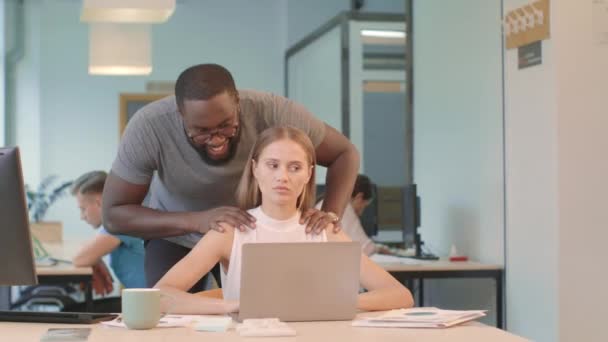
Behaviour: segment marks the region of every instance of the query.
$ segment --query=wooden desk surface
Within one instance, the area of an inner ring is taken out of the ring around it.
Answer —
[[[249,338],[241,337],[232,329],[225,333],[209,332],[199,332],[190,327],[178,328],[160,328],[139,331],[95,325],[88,326],[82,325],[19,323],[0,322],[0,336],[7,341],[40,341],[41,336],[50,328],[64,328],[91,327],[92,330],[87,342],[111,341],[116,342],[138,341],[153,342],[178,341],[182,342],[195,341],[270,341],[274,342],[291,341],[305,342],[332,341],[373,342],[377,341],[390,342],[418,341],[449,342],[491,341],[496,342],[511,342],[528,341],[523,338],[489,326],[474,322],[446,329],[412,329],[351,327],[349,322],[313,322],[287,323],[298,332],[296,338]]]
[[[36,271],[38,275],[49,276],[78,275],[92,275],[92,267],[77,267],[69,263],[60,262],[52,266],[37,266]],[[60,243],[51,243],[45,242],[44,245],[51,257],[62,260],[70,261],[82,244],[83,240],[67,240]]]
[[[502,270],[504,266],[493,264],[487,264],[469,261],[465,262],[452,262],[443,259],[439,260],[418,260],[414,259],[380,255],[375,255],[370,258],[382,267],[389,272],[410,271],[455,271]]]

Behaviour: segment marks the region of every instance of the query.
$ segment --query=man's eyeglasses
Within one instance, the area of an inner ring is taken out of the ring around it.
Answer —
[[[226,138],[231,138],[235,136],[238,131],[239,125],[238,121],[235,123],[228,123],[224,124],[217,128],[211,130],[205,129],[186,130],[188,137],[194,142],[198,144],[205,144],[209,142],[214,136],[220,136]]]

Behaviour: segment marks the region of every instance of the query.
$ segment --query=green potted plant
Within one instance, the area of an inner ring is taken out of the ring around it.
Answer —
[[[67,181],[59,183],[55,186],[52,186],[56,181],[58,177],[55,175],[51,175],[44,178],[35,191],[27,185],[25,186],[28,208],[30,219],[30,226],[33,236],[41,241],[50,242],[60,242],[62,239],[62,223],[58,221],[49,222],[44,220],[46,214],[49,208],[62,196],[67,192],[73,181]]]

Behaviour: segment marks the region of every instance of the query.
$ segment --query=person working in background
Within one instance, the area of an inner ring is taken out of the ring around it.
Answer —
[[[366,208],[373,200],[374,191],[373,190],[373,184],[369,178],[365,175],[359,174],[356,179],[352,193],[350,202],[345,209],[341,222],[342,228],[351,240],[359,242],[361,245],[363,253],[369,256],[375,253],[389,254],[390,252],[388,248],[384,246],[375,244],[366,233],[361,224],[360,218]],[[317,207],[322,206],[323,200],[318,202]]]
[[[107,174],[103,171],[93,171],[84,174],[74,181],[71,192],[76,198],[80,213],[80,217],[98,231],[95,237],[83,245],[73,259],[73,265],[81,267],[91,266],[94,270],[94,276],[93,283],[95,292],[101,295],[105,295],[113,291],[112,279],[102,259],[105,255],[109,254],[111,267],[121,284],[127,288],[138,288],[145,287],[144,264],[144,248],[142,239],[121,235],[112,235],[106,231],[102,225],[102,194]],[[114,301],[119,303],[121,298],[109,298],[107,303]],[[99,307],[104,305],[95,302],[96,311],[102,311]],[[106,304],[111,307],[117,303]]]
[[[309,231],[319,233],[330,223],[338,224],[349,198],[359,166],[359,155],[353,144],[343,135],[314,116],[303,106],[279,95],[249,90],[237,90],[233,77],[228,70],[218,64],[203,64],[190,67],[181,73],[175,84],[175,95],[150,103],[135,113],[127,125],[103,193],[103,214],[105,229],[116,234],[126,234],[146,239],[145,271],[148,285],[152,286],[210,230],[223,231],[222,224],[227,224],[241,230],[255,227],[255,218],[236,206],[234,194],[248,157],[251,147],[263,130],[269,127],[289,125],[303,130],[313,142],[319,164],[327,167],[327,195],[321,211],[312,209],[302,214],[302,221]],[[190,291],[195,292],[207,289],[207,283],[203,277]],[[147,193],[150,199],[146,206],[141,205]],[[216,277],[219,281],[219,267],[215,267]]]

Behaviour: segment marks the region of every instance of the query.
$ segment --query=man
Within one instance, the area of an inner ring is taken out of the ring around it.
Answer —
[[[368,256],[377,253],[389,254],[388,249],[384,246],[375,244],[366,233],[361,224],[360,219],[363,212],[373,199],[373,184],[367,176],[359,174],[356,179],[354,187],[351,195],[351,199],[344,211],[341,222],[341,227],[351,240],[361,243],[362,252]],[[323,200],[316,205],[319,207],[323,204]]]
[[[113,290],[111,278],[101,258],[110,253],[110,265],[122,285],[128,288],[138,288],[146,286],[143,272],[144,254],[143,241],[138,238],[109,234],[102,226],[102,194],[107,174],[103,171],[93,171],[84,174],[74,181],[71,191],[76,198],[80,213],[81,219],[91,225],[94,229],[98,229],[96,236],[81,247],[77,254],[73,259],[73,264],[80,267],[89,266],[94,267],[94,289],[99,294],[105,295]]]
[[[139,110],[130,121],[126,129],[104,191],[103,212],[106,228],[111,232],[138,236],[149,240],[146,245],[146,274],[148,286],[152,286],[178,261],[189,251],[205,232],[211,229],[222,231],[221,222],[240,229],[255,228],[254,218],[237,208],[234,194],[252,145],[259,133],[269,126],[291,125],[301,129],[308,134],[315,145],[318,163],[327,167],[327,198],[322,210],[310,210],[302,218],[308,229],[319,232],[331,222],[338,226],[339,219],[348,201],[359,165],[359,156],[354,146],[341,134],[315,117],[302,106],[283,97],[261,92],[237,90],[230,72],[215,63],[192,66],[181,73],[175,85],[175,95],[152,103]],[[206,284],[203,280],[192,288],[192,292],[204,290]],[[147,207],[140,205],[149,191]]]

